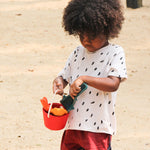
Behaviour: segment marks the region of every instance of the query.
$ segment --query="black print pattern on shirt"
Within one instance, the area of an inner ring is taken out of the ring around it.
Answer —
[[[84,103],[86,102],[82,102],[82,105],[86,104]]]
[[[96,93],[96,96],[100,95],[98,94],[100,93]]]
[[[91,65],[94,65],[95,62],[92,62]]]
[[[84,60],[86,58],[84,57],[81,59]]]
[[[93,114],[91,114],[90,117],[93,117]]]
[[[126,71],[124,56],[122,52],[119,48],[115,50],[115,46],[114,46],[111,51],[102,51],[97,53],[98,57],[94,56],[93,58],[79,47],[78,50],[75,51],[73,56],[70,60],[66,66],[67,69],[65,70],[66,76],[64,77],[72,83],[72,82],[81,75],[89,75],[99,77],[103,77],[107,76],[107,73],[103,70],[108,70],[111,75],[117,76],[123,79]],[[94,127],[90,129],[93,131],[97,130],[97,132],[99,132],[104,129],[100,129],[104,126],[108,126],[111,127],[113,132],[116,131],[113,129],[115,125],[113,121],[108,121],[105,125],[105,121],[103,119],[104,117],[96,114],[95,110],[97,110],[100,112],[98,113],[103,112],[104,106],[108,107],[109,108],[113,107],[113,100],[109,99],[105,101],[105,104],[103,104],[103,101],[97,101],[102,98],[103,100],[103,93],[100,93],[99,90],[95,91],[91,88],[88,87],[88,88],[85,95],[88,96],[84,99],[80,99],[82,100],[76,106],[74,110],[77,115],[71,120],[72,115],[69,119],[70,123],[67,125],[70,125],[70,128],[78,128],[83,129],[89,126],[90,125]],[[115,118],[115,113],[113,109],[111,109],[109,114],[112,120]],[[82,117],[82,120],[78,119],[80,114],[84,114],[84,117]],[[73,121],[76,120],[77,122],[73,124],[72,121]],[[114,62],[117,62],[117,65],[115,66]],[[73,72],[69,72],[70,69],[74,71]],[[79,52],[84,52],[80,55],[81,53]],[[102,119],[97,119],[98,117]],[[67,78],[70,76],[70,79]],[[72,79],[71,81],[71,77],[72,75]],[[72,68],[73,65],[73,70]],[[68,72],[68,77],[67,75]],[[106,94],[105,92],[104,95]],[[87,99],[90,98],[89,100]],[[84,126],[82,125],[85,124]]]
[[[100,73],[99,71],[98,76],[100,76],[101,72]]]
[[[105,60],[101,60],[100,63],[103,63],[104,61]]]
[[[87,108],[86,110],[88,113],[89,109],[89,108]]]
[[[115,57],[117,55],[116,52],[113,56]]]
[[[88,69],[87,67],[85,70],[85,73]]]
[[[94,104],[95,102],[96,101],[92,101],[91,104]]]

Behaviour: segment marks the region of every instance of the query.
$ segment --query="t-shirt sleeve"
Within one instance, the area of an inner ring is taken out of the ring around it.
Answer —
[[[68,58],[64,67],[61,71],[62,72],[59,72],[58,76],[62,76],[64,80],[66,80],[69,84],[70,82],[70,77],[71,69],[71,65],[74,53],[73,51]]]
[[[110,67],[109,66],[108,76],[112,76],[119,77],[121,80],[122,81],[126,79],[127,79],[127,72],[125,59],[125,55],[123,49],[120,47],[118,52],[115,52],[112,57],[111,61],[109,65]]]

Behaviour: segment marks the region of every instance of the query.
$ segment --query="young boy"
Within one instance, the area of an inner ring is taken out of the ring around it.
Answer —
[[[109,43],[109,39],[117,37],[122,26],[124,19],[121,5],[119,0],[71,0],[67,6],[64,11],[63,20],[63,26],[65,30],[71,35],[79,36],[82,46],[78,46],[70,55],[64,68],[55,79],[53,83],[53,89],[54,93],[57,89],[57,94],[63,95],[63,90],[68,83],[70,86],[70,90],[69,92],[72,98],[74,98],[80,90],[80,85],[84,82],[88,84],[87,90],[82,93],[78,98],[77,102],[75,103],[74,110],[70,111],[67,126],[63,136],[61,146],[61,150],[77,150],[81,149],[88,150],[111,150],[111,137],[116,131],[115,105],[117,90],[119,86],[120,82],[127,78],[124,52],[121,46],[115,45]]]

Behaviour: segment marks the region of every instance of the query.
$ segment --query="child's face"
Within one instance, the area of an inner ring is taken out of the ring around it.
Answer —
[[[89,39],[87,35],[83,34],[85,35],[79,35],[81,44],[89,51],[92,52],[94,52],[107,45],[108,45],[108,40],[104,37],[105,38],[101,38],[100,36],[98,36],[93,39]]]

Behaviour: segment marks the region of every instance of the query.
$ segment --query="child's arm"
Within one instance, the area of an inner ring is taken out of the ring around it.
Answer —
[[[117,77],[111,76],[105,78],[101,78],[88,76],[81,76],[75,80],[72,84],[70,88],[70,94],[72,98],[74,98],[80,90],[80,85],[84,82],[88,84],[88,85],[100,90],[110,92],[116,91],[118,89],[121,79]]]
[[[57,89],[56,95],[57,94],[62,95],[64,92],[63,88],[64,89],[67,85],[69,83],[60,76],[59,76],[55,78],[53,82],[53,92],[54,94]]]

